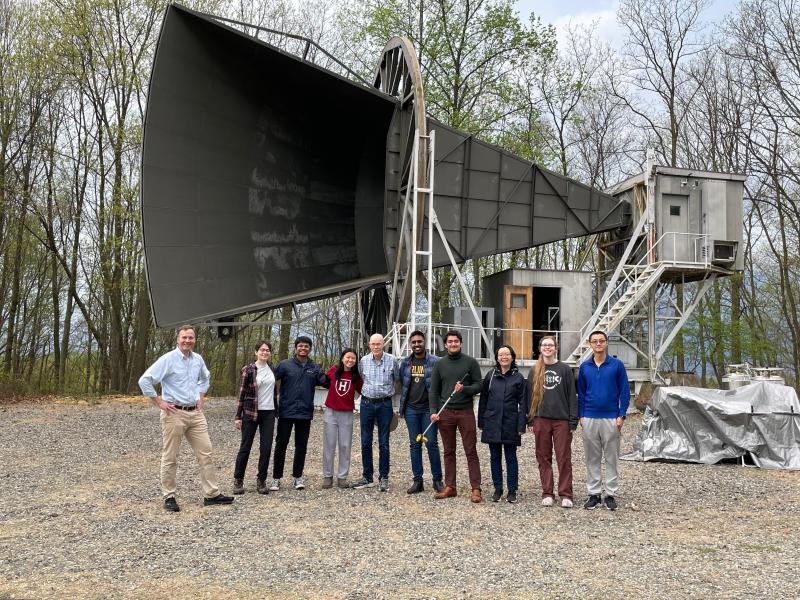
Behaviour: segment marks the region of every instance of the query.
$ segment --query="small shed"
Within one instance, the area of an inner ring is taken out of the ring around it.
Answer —
[[[495,324],[495,347],[503,343],[512,345],[519,359],[538,359],[538,344],[541,337],[549,333],[557,335],[562,360],[578,344],[581,330],[592,314],[592,273],[588,271],[573,271],[512,268],[484,277],[482,282],[483,304],[494,308]]]

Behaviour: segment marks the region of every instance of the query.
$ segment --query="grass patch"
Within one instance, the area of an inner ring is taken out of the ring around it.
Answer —
[[[742,549],[748,550],[752,552],[765,553],[776,553],[781,552],[781,548],[777,546],[770,544],[746,544],[742,545]]]

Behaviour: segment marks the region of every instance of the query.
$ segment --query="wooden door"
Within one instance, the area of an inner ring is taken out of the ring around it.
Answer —
[[[520,286],[504,286],[504,330],[503,342],[513,347],[518,359],[527,359],[532,358],[533,343],[532,328],[532,288]]]

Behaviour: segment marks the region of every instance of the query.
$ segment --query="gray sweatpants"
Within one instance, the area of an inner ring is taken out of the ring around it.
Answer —
[[[618,475],[618,464],[621,436],[616,426],[616,419],[583,418],[582,430],[587,471],[587,489],[589,495],[600,495],[603,488],[602,482],[601,465],[603,455],[605,455],[605,489],[606,495],[615,496],[619,488]]]
[[[333,464],[337,446],[339,451],[339,467],[337,478],[346,479],[349,473],[352,444],[352,438],[354,415],[353,411],[338,411],[324,406],[323,423],[323,477],[333,477]]]

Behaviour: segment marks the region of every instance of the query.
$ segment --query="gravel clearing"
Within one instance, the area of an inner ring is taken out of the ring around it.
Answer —
[[[203,508],[195,460],[185,442],[179,460],[177,497],[183,511],[174,515],[163,511],[159,485],[160,433],[157,410],[138,398],[89,404],[73,402],[0,405],[0,480],[4,481],[0,512],[0,598],[267,598],[699,598],[800,598],[800,472],[780,472],[730,465],[657,464],[622,461],[619,511],[542,508],[531,435],[526,435],[521,449],[519,503],[469,503],[465,459],[459,455],[459,497],[435,502],[427,480],[424,494],[409,496],[404,492],[411,482],[407,432],[403,423],[392,436],[391,491],[321,489],[321,416],[313,421],[306,470],[306,491],[287,489],[264,496],[255,493],[256,439],[245,483],[246,491],[232,506]],[[206,410],[223,492],[231,493],[233,461],[240,436],[232,426],[233,399],[211,399]],[[580,435],[573,442],[576,507],[585,501],[585,472]],[[485,501],[491,494],[488,448],[479,443]],[[628,451],[641,421],[634,415],[625,426],[622,450]],[[360,475],[360,451],[356,424],[351,481]]]

